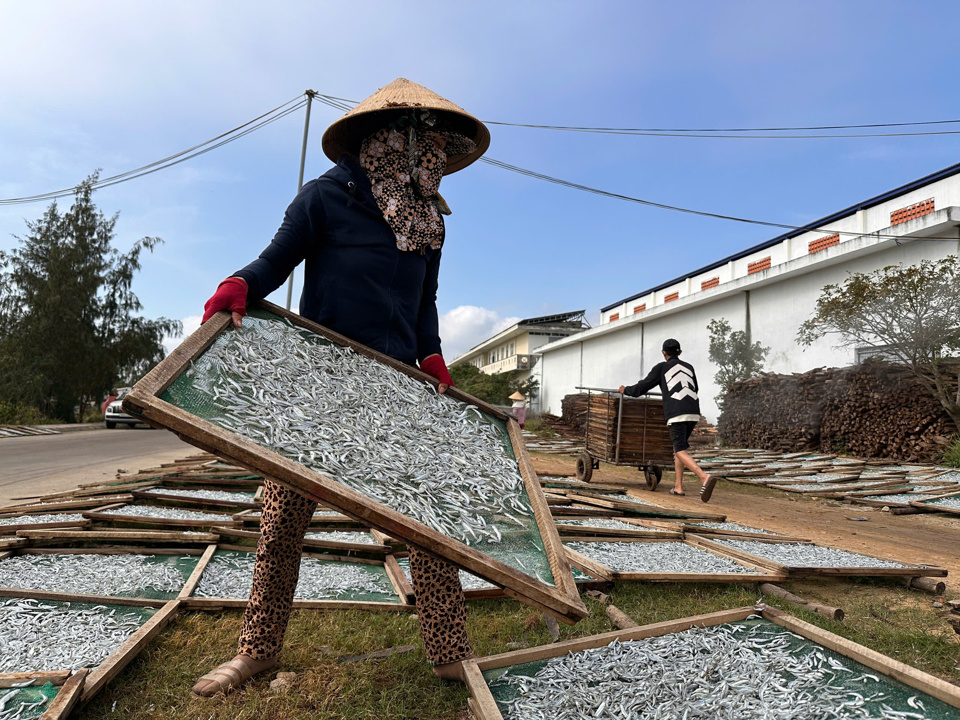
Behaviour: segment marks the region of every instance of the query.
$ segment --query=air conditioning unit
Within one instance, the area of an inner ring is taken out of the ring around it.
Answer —
[[[532,364],[532,357],[529,355],[518,355],[518,369],[525,370],[530,368]]]

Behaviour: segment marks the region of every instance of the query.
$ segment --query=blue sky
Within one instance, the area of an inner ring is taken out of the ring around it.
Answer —
[[[310,89],[359,101],[398,76],[426,85],[485,120],[542,124],[629,127],[758,127],[960,119],[955,77],[959,57],[950,31],[960,16],[957,2],[526,2],[279,2],[77,2],[0,0],[0,200],[72,187],[99,167],[108,176],[144,165],[216,136]],[[774,230],[668,212],[569,190],[479,163],[444,180],[441,190],[451,206],[438,301],[448,361],[515,318],[586,308],[590,317],[610,303],[778,234]],[[802,224],[960,160],[960,135],[856,139],[772,140],[627,137],[493,126],[489,157],[576,182],[653,201],[789,224]],[[302,111],[214,152],[153,175],[99,191],[93,198],[106,213],[120,212],[116,242],[122,250],[144,235],[161,236],[166,242],[145,260],[134,286],[148,315],[184,319],[191,328],[218,282],[254,258],[270,240],[295,192],[303,125]],[[12,248],[46,204],[0,206],[0,249]],[[331,166],[320,150],[320,137],[339,112],[314,104],[306,173],[313,178]]]

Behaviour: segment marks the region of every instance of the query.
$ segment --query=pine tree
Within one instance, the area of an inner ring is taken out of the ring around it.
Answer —
[[[107,218],[92,202],[92,191],[99,174],[94,173],[77,188],[75,199],[69,211],[62,213],[54,201],[38,221],[27,221],[28,231],[14,250],[0,253],[0,399],[37,408],[47,417],[68,420],[81,419],[85,406],[103,396],[112,387],[137,379],[163,357],[162,337],[181,333],[181,322],[162,318],[152,321],[139,316],[142,306],[132,289],[133,276],[141,268],[140,256],[163,241],[158,237],[143,237],[125,255],[112,246],[117,215]]]

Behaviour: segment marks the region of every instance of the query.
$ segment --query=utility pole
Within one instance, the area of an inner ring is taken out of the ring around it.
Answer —
[[[308,135],[312,100],[316,92],[308,89],[305,92],[307,99],[300,165],[297,188],[298,194],[302,188],[305,166]],[[291,309],[292,298],[295,269],[291,272],[288,281],[286,307],[287,311]]]

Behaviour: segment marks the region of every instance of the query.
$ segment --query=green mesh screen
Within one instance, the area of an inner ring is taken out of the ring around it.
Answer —
[[[49,704],[59,693],[60,688],[48,682],[41,686],[15,689],[0,689],[0,707],[0,720],[6,719],[27,720],[41,717]]]
[[[289,326],[284,320],[270,313],[253,309],[245,319],[241,330],[230,327],[215,340],[210,349],[194,361],[189,369],[178,377],[160,397],[167,402],[198,417],[221,427],[225,426],[219,410],[204,389],[215,376],[231,378],[230,372],[221,372],[213,361],[207,360],[208,353],[224,346],[231,334],[241,332],[253,342],[269,342],[279,337],[279,332],[288,333]],[[553,576],[528,495],[524,489],[519,500],[530,516],[520,518],[522,526],[499,520],[494,515],[483,518],[488,526],[498,527],[501,537],[500,542],[466,540],[466,544],[520,571],[553,585]],[[505,422],[482,412],[481,422],[497,427],[506,457],[516,461]],[[295,462],[309,448],[269,447],[252,432],[245,432],[244,437]],[[303,342],[329,346],[329,341],[306,330],[300,330],[299,335]],[[257,400],[257,389],[238,386],[238,393],[251,402]],[[318,464],[302,462],[302,465],[339,481],[336,473],[328,471]],[[384,476],[381,481],[389,486],[392,478]],[[310,407],[301,407],[302,412],[310,414]],[[265,378],[263,382],[279,382]],[[466,409],[467,403],[459,403]]]
[[[216,597],[222,599],[247,599],[250,594],[255,553],[249,552],[217,550],[206,567],[199,583],[193,594],[194,597]],[[303,589],[309,578],[302,565],[295,599],[348,601],[353,602],[387,602],[400,604],[401,600],[397,594],[383,566],[358,563],[350,563],[314,558],[302,558],[308,563],[334,567],[344,567],[361,572],[372,581],[383,588],[383,592],[365,592],[357,590],[342,592],[328,592],[304,593]],[[219,566],[235,568],[233,572],[222,582],[213,582]],[[243,567],[242,571],[236,569],[238,563]]]
[[[957,720],[960,716],[959,710],[921,691],[910,687],[893,678],[865,666],[816,643],[798,636],[770,621],[754,617],[730,625],[742,625],[755,628],[768,636],[782,636],[789,639],[791,653],[798,656],[818,651],[851,672],[838,671],[834,673],[829,685],[858,693],[865,699],[862,709],[848,715],[840,714],[836,717],[860,717],[875,718],[894,717],[881,709],[884,705],[899,713],[916,713],[897,717],[926,718],[930,720]],[[484,671],[483,676],[499,708],[507,719],[507,703],[517,698],[520,694],[517,688],[511,685],[497,684],[497,680],[507,673],[533,677],[548,664],[549,658],[538,661]],[[924,708],[922,712],[908,703],[909,698],[922,701]],[[727,676],[716,678],[716,682],[736,683],[738,678]],[[671,657],[665,656],[662,660],[664,673],[670,671]],[[866,675],[874,677],[879,681],[867,684],[859,679]],[[564,687],[556,687],[558,697],[564,692]],[[652,707],[648,709],[651,715],[659,709]],[[672,714],[665,712],[661,717],[672,718]],[[740,720],[749,720],[750,715],[743,715]],[[611,703],[616,704],[616,698],[611,698]],[[670,708],[659,708],[662,712]],[[593,713],[583,715],[589,718]]]

